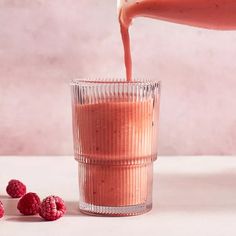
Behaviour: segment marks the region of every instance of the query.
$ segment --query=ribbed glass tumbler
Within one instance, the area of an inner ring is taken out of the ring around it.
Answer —
[[[124,216],[141,214],[151,210],[152,204],[153,161],[157,159],[157,147],[158,143],[157,139],[159,122],[160,84],[154,81],[139,81],[127,82],[119,80],[99,80],[95,81],[83,80],[75,80],[71,82],[72,95],[73,129],[75,158],[78,162],[80,199],[79,207],[82,212],[93,215]]]

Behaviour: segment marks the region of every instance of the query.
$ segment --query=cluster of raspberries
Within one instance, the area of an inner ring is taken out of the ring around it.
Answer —
[[[38,214],[44,219],[49,221],[53,221],[58,219],[63,216],[66,210],[65,204],[64,202],[60,197],[56,196],[50,196],[46,197],[41,203],[39,196],[35,193],[32,192],[26,193],[26,187],[22,182],[18,180],[13,179],[11,180],[10,180],[6,188],[6,193],[13,198],[20,198],[19,202],[18,200],[17,208],[21,214],[26,215],[34,215]],[[2,202],[0,200],[0,217],[1,219],[4,215],[4,207]]]

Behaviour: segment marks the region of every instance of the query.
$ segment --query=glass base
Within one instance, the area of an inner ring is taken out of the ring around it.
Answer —
[[[106,216],[133,216],[143,214],[149,212],[152,208],[152,204],[143,204],[127,206],[112,207],[108,206],[99,206],[91,204],[86,203],[84,202],[80,202],[79,204],[79,208],[81,212],[89,215]]]

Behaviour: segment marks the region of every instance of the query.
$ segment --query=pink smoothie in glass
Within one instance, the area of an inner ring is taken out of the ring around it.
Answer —
[[[87,160],[87,164],[79,164],[80,172],[83,185],[83,190],[84,202],[95,205],[110,206],[118,206],[135,205],[144,203],[150,195],[152,184],[152,162],[156,157],[152,157],[153,141],[152,143],[154,126],[153,122],[154,116],[153,99],[145,101],[111,101],[94,104],[79,104],[75,107],[79,134],[79,142],[80,150],[83,154],[83,158]],[[128,165],[134,163],[134,165]]]

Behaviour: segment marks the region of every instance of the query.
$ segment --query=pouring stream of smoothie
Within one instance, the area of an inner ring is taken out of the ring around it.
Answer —
[[[126,77],[127,81],[132,81],[132,60],[130,46],[129,27],[134,17],[147,17],[162,20],[198,27],[219,30],[236,30],[236,0],[118,0],[119,15],[119,19],[124,50],[124,56],[126,71]]]

